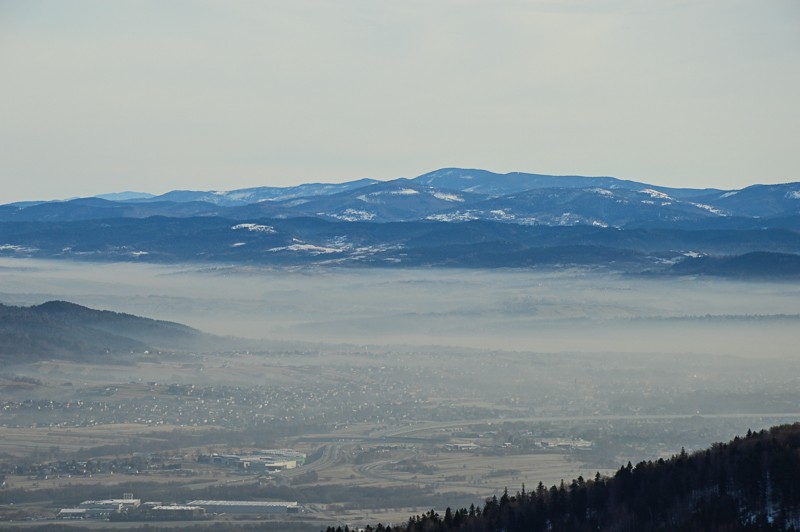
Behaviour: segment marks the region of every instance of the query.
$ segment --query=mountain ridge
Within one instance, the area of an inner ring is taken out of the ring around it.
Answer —
[[[81,198],[59,202],[27,202],[0,206],[0,256],[112,261],[257,263],[275,265],[453,267],[549,267],[582,266],[628,272],[679,275],[760,276],[753,264],[764,264],[765,277],[792,278],[800,273],[795,261],[780,254],[800,255],[800,183],[754,185],[737,190],[673,188],[609,177],[559,176],[520,173],[498,174],[484,170],[444,168],[414,178],[379,181],[367,179],[337,184],[315,183],[293,187],[258,187],[225,192],[174,191],[160,196],[115,201],[104,197]],[[693,260],[702,256],[728,258],[756,252],[766,253],[755,262],[750,258],[725,263]],[[678,262],[688,262],[685,268],[672,267]]]
[[[27,307],[0,304],[0,358],[13,363],[31,362],[47,358],[89,361],[121,362],[133,355],[137,356],[158,350],[190,350],[219,343],[217,338],[182,324],[105,310],[97,310],[70,302],[57,300]]]
[[[53,202],[20,202],[0,206],[0,220],[56,220],[155,216],[220,216],[236,219],[254,215],[282,217],[313,216],[331,220],[384,222],[435,219],[442,221],[463,221],[469,219],[491,219],[512,223],[553,225],[600,224],[623,227],[631,218],[640,223],[642,216],[664,224],[715,216],[762,218],[786,217],[800,214],[800,183],[751,186],[735,190],[676,188],[610,177],[562,176],[516,172],[501,174],[479,169],[442,168],[411,179],[402,178],[385,181],[363,179],[336,184],[312,183],[288,187],[255,187],[225,191],[174,190],[160,195],[124,192]],[[592,200],[606,198],[615,215],[605,218],[590,215]]]

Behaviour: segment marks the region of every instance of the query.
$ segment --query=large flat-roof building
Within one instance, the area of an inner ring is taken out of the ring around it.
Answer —
[[[224,500],[195,500],[186,504],[190,506],[200,507],[209,513],[253,514],[267,514],[300,513],[300,507],[297,502],[277,501],[246,501]]]
[[[184,505],[161,505],[152,507],[148,511],[149,516],[157,520],[187,520],[200,519],[204,518],[206,514],[206,510],[200,506]]]
[[[66,508],[64,509],[60,509],[59,513],[57,514],[57,518],[64,519],[83,519],[87,518],[86,512],[87,513],[86,509],[70,508]]]
[[[296,451],[285,449],[277,450],[263,450],[241,455],[235,454],[218,454],[202,455],[198,456],[198,462],[204,462],[233,468],[241,471],[260,472],[271,472],[292,469],[304,463],[306,455]]]
[[[85,517],[90,518],[107,518],[114,512],[138,508],[141,503],[141,499],[134,499],[131,494],[125,494],[125,498],[119,499],[91,500],[84,501],[79,504],[78,509],[85,510]]]

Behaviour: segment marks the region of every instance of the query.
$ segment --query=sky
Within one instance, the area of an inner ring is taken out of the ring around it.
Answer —
[[[130,190],[160,193],[175,189],[211,190],[408,177],[449,166],[554,174],[607,175],[667,186],[739,188],[755,183],[800,182],[800,2],[795,0],[643,1],[637,0],[434,0],[249,1],[159,0],[0,0],[0,202],[75,197]]]

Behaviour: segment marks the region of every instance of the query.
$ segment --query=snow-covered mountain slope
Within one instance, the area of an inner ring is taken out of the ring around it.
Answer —
[[[711,224],[716,228],[752,226],[752,221],[780,220],[783,227],[795,228],[800,209],[800,183],[773,185],[755,185],[739,190],[673,188],[608,177],[562,176],[520,173],[498,174],[483,170],[445,168],[410,179],[398,179],[383,182],[367,179],[337,184],[314,183],[290,187],[259,187],[226,191],[173,191],[159,196],[147,197],[137,192],[56,202],[25,202],[0,206],[0,221],[59,221],[162,216],[170,218],[211,216],[243,221],[260,218],[285,218],[308,217],[341,222],[363,222],[428,221],[457,222],[484,220],[523,225],[621,227],[673,227],[683,224]]]

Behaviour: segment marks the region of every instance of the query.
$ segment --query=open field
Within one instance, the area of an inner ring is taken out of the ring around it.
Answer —
[[[163,441],[157,434],[175,431],[177,427],[173,426],[121,423],[75,428],[18,428],[0,427],[0,452],[12,456],[25,457],[40,451],[69,454],[85,449],[129,442],[133,438],[141,443]],[[196,430],[213,430],[213,427],[204,427]]]

